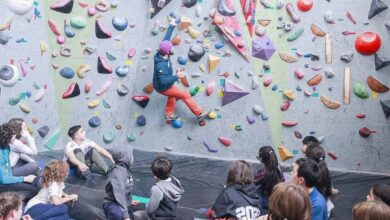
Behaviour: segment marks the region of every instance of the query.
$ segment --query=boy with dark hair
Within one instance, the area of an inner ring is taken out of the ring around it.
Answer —
[[[184,190],[180,183],[178,179],[171,175],[171,172],[173,167],[172,162],[168,158],[159,156],[152,163],[151,169],[154,176],[157,182],[151,189],[150,201],[146,206],[146,211],[138,211],[134,213],[135,220],[142,220],[171,219],[175,219],[177,210],[177,202],[179,201]]]
[[[306,154],[306,152],[307,146],[311,144],[312,143],[319,143],[318,139],[316,137],[312,136],[306,136],[302,141],[303,146],[301,148],[302,153],[305,154]]]
[[[113,158],[115,162],[115,165],[110,173],[105,189],[106,194],[104,198],[103,208],[105,215],[108,220],[133,220],[134,218],[133,213],[130,207],[132,203],[133,177],[132,177],[130,168],[133,161],[133,152],[132,148],[125,150],[113,150]]]
[[[93,164],[97,164],[96,165],[104,175],[108,174],[115,163],[110,153],[102,147],[101,147],[91,140],[86,138],[85,132],[80,125],[72,126],[68,131],[68,135],[72,140],[67,144],[65,148],[64,161],[68,162],[71,168],[77,168],[77,173],[81,178],[86,179],[90,179],[90,170]]]
[[[368,193],[367,197],[367,201],[373,201],[378,200],[383,202],[389,206],[390,206],[390,185],[386,184],[380,184],[382,185],[376,184],[370,189],[369,195]]]
[[[312,214],[312,220],[328,220],[327,210],[327,206],[326,201],[319,191],[314,187],[316,185],[319,174],[319,168],[316,162],[311,159],[305,158],[299,158],[293,165],[292,177],[292,181],[304,187],[308,193],[311,201],[312,209],[311,216]]]

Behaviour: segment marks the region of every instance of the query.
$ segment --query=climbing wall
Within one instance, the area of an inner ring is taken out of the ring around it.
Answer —
[[[390,150],[389,101],[389,58],[390,13],[385,7],[390,1],[374,1],[376,7],[370,9],[371,1],[315,1],[311,8],[310,1],[286,1],[218,0],[152,1],[137,0],[133,1],[92,1],[88,0],[32,1],[8,1],[0,3],[0,49],[1,85],[0,102],[1,110],[0,121],[4,122],[13,117],[23,117],[32,129],[40,150],[62,149],[68,139],[66,132],[71,125],[80,124],[87,130],[88,137],[107,148],[133,146],[141,150],[162,151],[214,158],[255,160],[258,149],[262,145],[283,146],[282,159],[295,157],[284,162],[288,164],[300,156],[301,136],[312,135],[322,140],[325,150],[330,155],[327,160],[330,167],[337,169],[382,172],[388,172]],[[188,84],[181,82],[176,86],[189,91],[202,108],[213,110],[204,126],[200,126],[196,118],[182,101],[177,102],[176,113],[181,119],[168,124],[164,120],[166,97],[150,90],[153,73],[153,58],[168,26],[168,15],[172,12],[179,22],[173,34],[175,47],[171,59],[174,70],[185,67]],[[383,62],[375,65],[374,52]],[[9,77],[14,71],[19,73],[18,80]],[[49,128],[48,132],[37,132],[41,128],[45,126]],[[345,81],[349,73],[349,88]],[[380,36],[382,45],[377,44]],[[363,41],[373,41],[366,45]]]

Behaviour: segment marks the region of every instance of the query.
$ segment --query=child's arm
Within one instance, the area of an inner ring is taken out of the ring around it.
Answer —
[[[126,195],[126,188],[127,180],[126,176],[128,176],[118,172],[114,169],[111,174],[110,177],[111,184],[116,202],[121,206],[121,210],[123,213],[123,217],[126,218],[124,219],[129,218],[128,210],[127,206],[128,206]]]
[[[11,173],[9,168],[7,171],[5,164],[1,164],[0,167],[0,184],[5,184],[20,183],[24,182],[24,178],[20,176],[16,176],[18,177],[12,175],[12,171]]]
[[[37,155],[38,153],[37,148],[36,146],[34,137],[32,136],[31,135],[27,130],[23,130],[25,131],[22,131],[22,136],[26,138],[28,143],[28,147],[31,149],[32,153],[29,155]]]
[[[51,204],[56,205],[60,205],[70,201],[77,200],[77,195],[73,195],[75,194],[71,195],[68,195],[64,197],[52,196],[50,199]]]
[[[10,145],[10,149],[14,152],[21,153],[29,155],[36,155],[37,153],[35,143],[34,144],[34,146],[30,146],[25,144],[21,141],[17,139],[15,139],[13,143]],[[28,141],[30,145],[30,142],[36,142],[32,140],[28,140]],[[34,147],[35,145],[35,149],[33,149]],[[29,138],[33,139],[32,137]]]
[[[150,200],[148,204],[146,206],[146,211],[148,215],[152,214],[159,206],[160,202],[163,198],[163,192],[156,186],[152,186],[151,191]]]

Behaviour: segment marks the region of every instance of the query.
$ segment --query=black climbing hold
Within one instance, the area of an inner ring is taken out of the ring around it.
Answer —
[[[141,115],[137,117],[136,123],[140,126],[145,126],[146,124],[146,120],[145,116]]]
[[[205,54],[205,50],[203,46],[199,44],[195,44],[191,46],[188,55],[189,59],[194,62],[198,62]]]
[[[368,16],[368,19],[370,19],[378,14],[383,11],[387,9],[389,7],[381,0],[372,0],[372,1]]]
[[[67,89],[63,94],[62,98],[65,99],[76,97],[80,95],[80,90],[79,85],[75,82],[71,84],[70,85]]]
[[[40,136],[41,137],[43,138],[49,133],[50,129],[48,126],[44,126],[40,128],[39,127],[38,132]]]
[[[144,108],[146,107],[149,101],[149,97],[147,96],[134,96],[133,95],[132,100],[141,107]]]
[[[103,58],[99,56],[98,59],[97,67],[98,73],[108,74],[112,73],[112,69]]]
[[[67,14],[71,13],[73,8],[74,1],[72,0],[60,0],[51,5],[50,8],[51,9],[55,11]]]
[[[218,12],[222,15],[225,16],[233,16],[237,13],[236,12],[234,8],[230,9],[228,7],[226,3],[227,0],[218,0],[217,7]]]
[[[151,18],[152,18],[160,12],[165,6],[169,4],[172,0],[165,0],[165,4],[164,6],[160,8],[159,6],[158,8],[158,4],[159,0],[151,0],[151,1],[153,8],[153,12],[151,14]]]
[[[380,70],[380,69],[389,65],[390,65],[390,58],[380,55],[376,53],[375,54],[375,68],[376,70]]]
[[[187,8],[190,8],[196,5],[197,1],[198,0],[182,0],[183,5]]]
[[[118,95],[120,96],[124,96],[128,94],[129,90],[129,88],[122,84],[121,84],[119,88],[117,90]]]
[[[380,101],[381,106],[387,120],[390,116],[390,100],[383,100],[385,101]]]
[[[95,33],[97,38],[100,39],[105,39],[110,38],[112,37],[112,33],[104,27],[102,23],[101,24],[100,19],[96,19],[95,26]]]

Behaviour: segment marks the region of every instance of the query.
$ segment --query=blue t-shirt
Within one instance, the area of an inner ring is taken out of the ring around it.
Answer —
[[[314,187],[312,191],[309,195],[311,201],[312,209],[312,220],[326,220],[328,219],[327,212],[327,206],[326,202],[324,198],[318,190]]]

